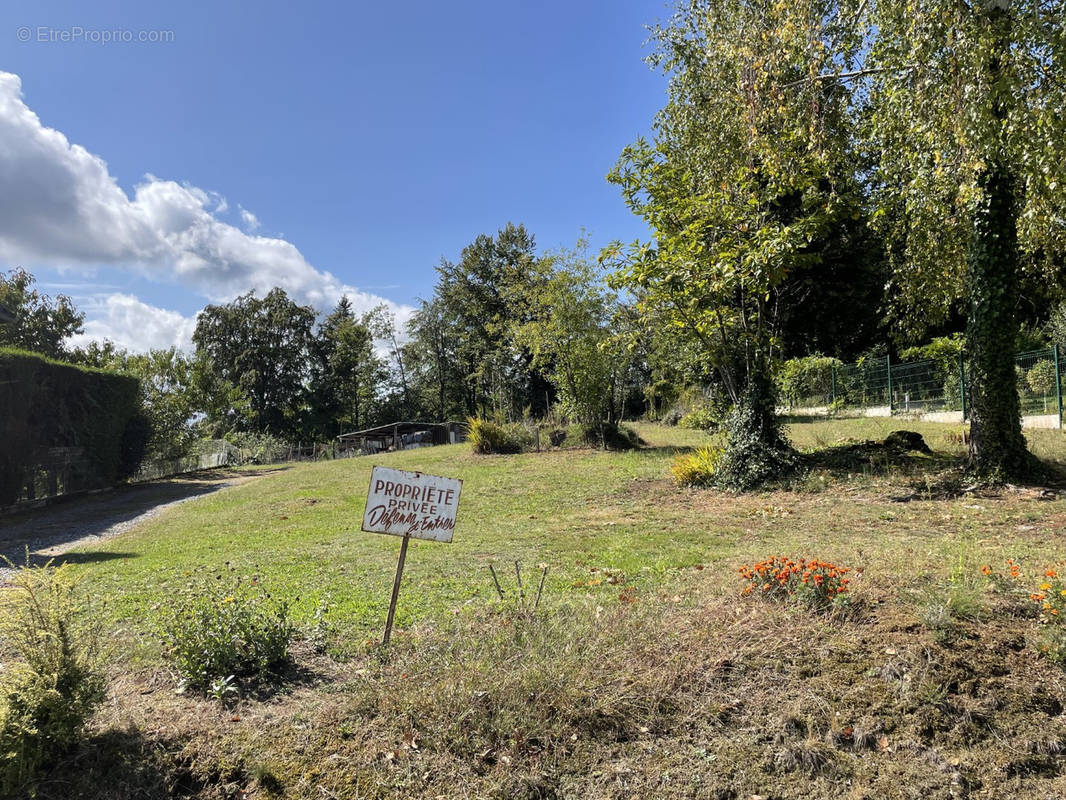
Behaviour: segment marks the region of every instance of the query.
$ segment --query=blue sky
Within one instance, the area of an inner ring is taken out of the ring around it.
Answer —
[[[645,234],[605,177],[623,146],[646,132],[664,99],[665,80],[644,65],[646,26],[669,14],[661,2],[410,2],[403,4],[183,2],[6,2],[0,10],[0,39],[7,38],[1,70],[11,74],[0,110],[0,189],[25,200],[0,218],[0,269],[22,263],[52,290],[76,296],[90,314],[89,332],[136,348],[188,336],[192,315],[207,302],[279,282],[300,299],[328,306],[340,292],[360,291],[364,304],[383,297],[402,307],[432,293],[434,267],[442,256],[454,259],[465,243],[510,221],[526,223],[543,249],[572,243],[584,226],[595,245]],[[143,35],[172,41],[101,43],[102,37]]]

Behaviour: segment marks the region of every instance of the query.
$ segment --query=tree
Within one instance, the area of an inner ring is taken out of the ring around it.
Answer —
[[[861,212],[861,187],[856,182],[849,97],[835,86],[805,80],[830,49],[845,68],[862,45],[843,15],[814,2],[707,0],[678,5],[670,24],[652,32],[657,48],[650,61],[669,76],[669,100],[655,120],[655,142],[640,140],[626,149],[609,179],[620,186],[628,206],[647,221],[655,241],[608,248],[603,257],[618,266],[613,282],[633,294],[641,310],[698,343],[706,359],[717,369],[737,408],[729,428],[729,445],[721,470],[722,483],[743,490],[789,470],[797,461],[776,420],[771,368],[781,349],[781,311],[794,276],[817,265],[833,232]]]
[[[392,357],[395,375],[399,382],[402,402],[400,412],[400,416],[413,416],[413,408],[404,357],[404,350],[400,343],[400,332],[395,315],[386,305],[382,304],[369,311],[364,320],[374,339],[384,343]]]
[[[585,242],[580,242],[575,250],[549,256],[539,262],[529,294],[531,317],[515,326],[516,341],[531,353],[533,367],[544,372],[556,387],[564,412],[606,444],[606,429],[617,424],[613,400],[615,391],[626,371],[625,354],[614,334],[612,323],[618,309],[616,296],[597,280],[594,267],[584,255]]]
[[[306,404],[314,339],[315,310],[308,306],[301,306],[289,299],[282,289],[274,288],[262,300],[250,292],[225,305],[209,305],[200,314],[193,337],[197,350],[198,364],[194,370],[203,395],[224,399],[206,409],[210,420],[217,428],[271,433],[282,437],[297,433]]]
[[[193,360],[175,348],[150,350],[146,353],[131,354],[119,348],[111,340],[94,341],[73,351],[70,361],[87,366],[124,373],[138,378],[140,382],[142,405],[150,431],[145,456],[149,460],[170,460],[186,456],[200,434],[193,421],[200,410],[200,394],[195,385]]]
[[[411,366],[420,405],[428,409],[432,409],[436,419],[442,421],[463,413],[462,400],[463,381],[457,370],[456,335],[454,320],[449,317],[445,303],[438,296],[428,301],[422,301],[412,317],[408,329],[411,338],[406,350],[408,362]]]
[[[84,313],[78,312],[70,298],[64,295],[52,298],[39,292],[35,287],[36,282],[33,276],[23,269],[17,268],[5,273],[0,272],[0,304],[13,314],[14,320],[8,323],[0,322],[0,346],[14,347],[39,353],[53,358],[62,359],[67,355],[66,340],[73,335],[83,332]]]
[[[534,238],[523,226],[509,223],[494,236],[482,234],[464,248],[457,264],[444,261],[437,268],[439,276],[434,298],[440,303],[441,320],[446,320],[451,330],[457,369],[462,377],[461,402],[467,414],[492,413],[502,416],[516,417],[525,407],[545,409],[550,385],[531,365],[531,355],[515,343],[512,334],[513,326],[529,319],[528,282],[536,260]]]
[[[97,340],[89,340],[85,345],[74,348],[69,356],[71,362],[94,368],[119,370],[124,368],[128,352],[117,346],[111,339]]]
[[[988,477],[1012,477],[1029,471],[1030,460],[1021,431],[1014,361],[1020,272],[1053,274],[1066,246],[1062,187],[1066,184],[1066,90],[1060,78],[1066,59],[1066,19],[1060,6],[1037,0],[987,0],[967,4],[940,0],[915,5],[898,0],[881,0],[867,10],[867,29],[875,33],[862,71],[870,78],[861,91],[869,94],[869,138],[878,156],[878,215],[894,242],[896,289],[900,296],[898,325],[905,331],[921,330],[930,319],[943,318],[959,299],[967,306],[967,349],[970,356],[971,460],[976,473]],[[819,81],[840,83],[845,77],[837,68],[827,69]]]
[[[180,458],[188,454],[199,435],[194,422],[198,409],[198,399],[193,381],[193,361],[174,347],[167,349],[153,349],[146,353],[129,355],[125,360],[124,371],[139,378],[141,382],[143,405],[151,427],[151,435],[148,445],[148,458],[168,460]]]
[[[313,392],[315,413],[321,421],[319,428],[331,433],[339,427],[349,426],[357,430],[368,418],[379,387],[383,380],[384,365],[374,352],[374,337],[370,329],[371,319],[369,315],[360,318],[355,315],[347,297],[342,297],[333,311],[320,325],[317,335],[317,375]]]

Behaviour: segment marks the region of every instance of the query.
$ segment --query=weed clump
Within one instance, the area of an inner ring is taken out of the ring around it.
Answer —
[[[967,568],[961,559],[959,564],[952,572],[947,582],[936,582],[928,587],[920,594],[919,619],[926,628],[930,630],[935,641],[943,645],[951,644],[963,631],[961,622],[979,622],[984,612],[979,581]],[[981,570],[987,577],[990,573],[990,568],[985,567]]]
[[[1045,571],[1044,579],[1037,590],[1030,595],[1030,599],[1039,605],[1039,611],[1042,633],[1039,649],[1052,661],[1061,665],[1066,665],[1066,585],[1055,569],[1050,568]]]
[[[100,669],[99,632],[89,616],[87,604],[78,591],[78,583],[65,566],[27,567],[18,569],[12,579],[12,588],[0,599],[0,640],[13,661],[3,665],[0,675],[0,796],[9,796],[32,781],[38,773],[77,744],[83,727],[104,697],[105,681]]]
[[[280,669],[290,662],[290,646],[297,629],[289,618],[287,601],[273,599],[255,578],[246,581],[236,577],[226,582],[220,575],[212,584],[194,586],[176,602],[163,621],[162,632],[165,654],[173,664],[185,687],[203,691],[221,700],[238,692],[240,680],[262,681],[277,677]]]

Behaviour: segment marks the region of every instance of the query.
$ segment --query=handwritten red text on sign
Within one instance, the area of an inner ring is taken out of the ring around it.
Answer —
[[[462,482],[456,479],[379,467],[374,467],[362,526],[365,531],[447,542],[451,542]]]

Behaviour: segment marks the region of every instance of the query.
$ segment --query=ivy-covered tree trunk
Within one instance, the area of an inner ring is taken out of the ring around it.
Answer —
[[[1016,478],[1026,473],[1029,463],[1029,454],[1021,431],[1020,408],[1015,367],[1018,288],[1015,203],[1011,177],[1001,165],[991,164],[982,179],[983,199],[976,213],[974,237],[969,258],[970,306],[967,329],[967,344],[971,360],[970,374],[971,420],[970,458],[972,467],[979,476],[989,478]]]
[[[799,462],[798,455],[782,433],[780,421],[776,413],[776,392],[771,378],[768,360],[757,358],[748,371],[746,384],[726,425],[728,442],[717,473],[717,481],[722,487],[738,491],[745,491],[759,486],[769,481],[786,475],[795,469]]]
[[[1015,369],[1018,290],[1017,198],[1015,181],[1000,152],[995,152],[978,180],[982,198],[974,213],[974,227],[968,262],[968,286],[970,301],[967,329],[967,343],[970,355],[971,436],[970,451],[971,467],[982,478],[1005,479],[1021,477],[1029,470],[1030,458],[1021,430],[1020,407]],[[995,46],[988,64],[993,116],[998,124],[996,150],[1002,150],[1006,121],[1006,100],[1003,96],[1002,64],[1009,57],[1011,20],[1005,3],[988,8],[989,24],[993,26]]]

